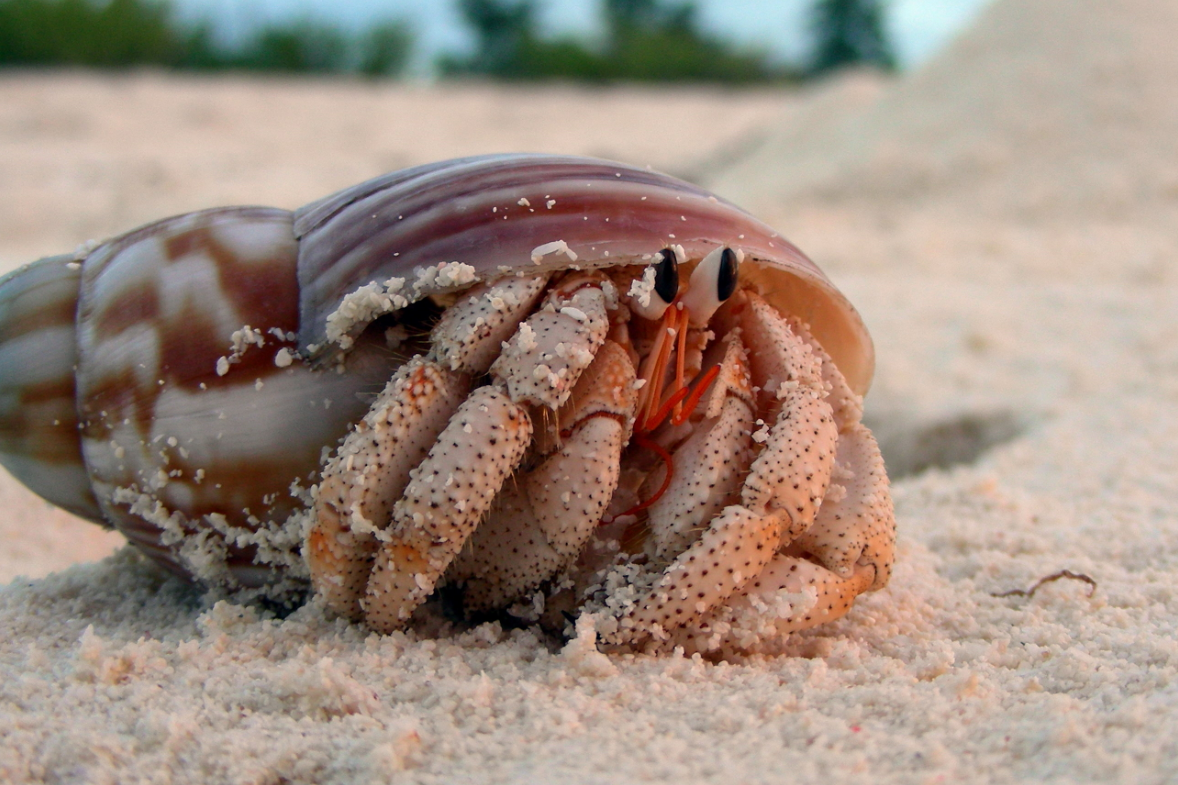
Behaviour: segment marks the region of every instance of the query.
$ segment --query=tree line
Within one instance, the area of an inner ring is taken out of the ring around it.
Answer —
[[[809,14],[814,46],[811,62],[804,66],[778,64],[764,51],[739,47],[702,29],[694,3],[659,0],[602,0],[604,34],[599,41],[541,35],[535,0],[457,0],[462,17],[475,35],[476,47],[470,55],[443,54],[435,64],[440,75],[519,80],[559,79],[605,83],[619,81],[666,82],[705,82],[735,84],[791,82],[861,62],[890,70],[895,65],[883,26],[881,0],[814,0]],[[410,62],[415,42],[411,26],[393,18],[353,33],[314,18],[264,25],[235,45],[218,41],[212,21],[182,24],[169,0],[0,0],[0,66],[68,66],[122,68],[148,65],[184,70],[250,70],[295,73],[353,73],[379,77],[399,77]]]

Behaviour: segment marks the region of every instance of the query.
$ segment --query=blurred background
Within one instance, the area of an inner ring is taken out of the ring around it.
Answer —
[[[843,688],[823,727],[865,726],[853,744],[800,752],[820,771],[868,767],[880,779],[1036,781],[1135,781],[1174,767],[1178,597],[1178,19],[1176,0],[388,0],[0,0],[0,271],[170,215],[217,205],[260,204],[294,208],[387,171],[461,155],[523,150],[592,155],[659,169],[704,185],[765,219],[813,258],[862,313],[876,344],[877,368],[864,416],[880,442],[892,481],[901,547],[892,586],[865,604],[868,623],[816,652],[824,684],[799,681],[809,697]],[[140,597],[142,578],[116,579],[113,566],[0,596],[17,663],[33,663],[32,676],[11,679],[23,702],[20,733],[38,733],[37,712],[57,712],[76,730],[45,748],[63,761],[119,760],[121,737],[103,747],[78,741],[105,716],[92,701],[47,700],[36,670],[89,673],[103,643],[20,648],[50,613],[112,619],[101,597],[125,589]],[[55,510],[0,471],[0,584],[106,556],[124,540]],[[1062,568],[1098,579],[1095,599],[1062,582],[1033,600],[994,599]],[[711,732],[691,726],[681,746],[725,746],[741,713],[737,684]],[[126,625],[160,640],[187,637],[187,609],[161,630]],[[71,681],[65,698],[93,687]],[[816,699],[797,721],[812,724]],[[101,657],[122,663],[112,642]],[[648,758],[629,762],[649,776]],[[846,698],[861,682],[874,691]],[[745,708],[770,706],[757,694]]]
[[[707,185],[782,128],[814,127],[859,115],[899,74],[918,68],[975,19],[987,0],[237,0],[0,0],[0,270],[167,215],[219,204],[257,203],[291,208],[385,171],[455,156],[520,150],[591,155],[649,166]]]
[[[356,74],[427,79],[472,76],[527,80],[770,82],[800,81],[858,61],[887,69],[918,64],[975,14],[984,0],[517,0],[191,0],[3,0],[0,4],[0,65],[125,67],[151,65],[184,70],[241,70]]]

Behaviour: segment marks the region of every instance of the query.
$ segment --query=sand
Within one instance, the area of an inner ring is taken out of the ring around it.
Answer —
[[[879,365],[867,412],[889,459],[900,532],[896,572],[888,589],[862,598],[845,620],[792,637],[785,656],[717,664],[681,657],[605,657],[587,639],[561,644],[491,625],[436,635],[371,635],[307,605],[286,618],[190,590],[126,551],[60,570],[90,553],[67,523],[3,485],[4,570],[61,569],[47,577],[15,578],[0,589],[0,780],[7,782],[1059,782],[1168,782],[1178,777],[1178,252],[1175,154],[1178,58],[1164,42],[1178,11],[1150,0],[1003,0],[948,52],[895,84],[852,78],[799,95],[407,87],[44,75],[9,76],[0,84],[1,258],[15,263],[163,213],[223,201],[270,201],[287,207],[387,166],[476,151],[529,146],[609,155],[696,176],[772,220],[827,269],[862,311],[878,345]],[[1097,585],[1063,578],[1027,596],[994,596],[1063,570],[1090,576]],[[395,140],[339,112],[346,104],[408,134]],[[317,142],[310,128],[360,128],[353,143]],[[507,98],[528,109],[522,122],[502,107]],[[163,142],[166,132],[184,139],[179,152]],[[76,217],[54,224],[43,211]]]

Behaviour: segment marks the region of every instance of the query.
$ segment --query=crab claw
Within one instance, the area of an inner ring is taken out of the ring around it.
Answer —
[[[393,524],[376,557],[363,605],[368,625],[387,633],[404,625],[414,609],[432,593],[438,580],[489,508],[503,484],[523,456],[533,432],[528,412],[496,387],[484,387],[473,391],[447,424],[426,458],[414,472],[403,496],[394,506]]]

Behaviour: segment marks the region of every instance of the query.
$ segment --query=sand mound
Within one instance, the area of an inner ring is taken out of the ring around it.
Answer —
[[[1173,44],[1173,31],[1178,28],[1178,4],[1146,0],[1106,3],[1099,0],[1037,0],[996,3],[949,49],[900,84],[870,110],[834,128],[818,128],[802,138],[790,127],[712,183],[755,204],[814,199],[928,203],[959,195],[965,208],[1016,218],[1131,213],[1150,200],[1173,205],[1178,198],[1178,51]]]

